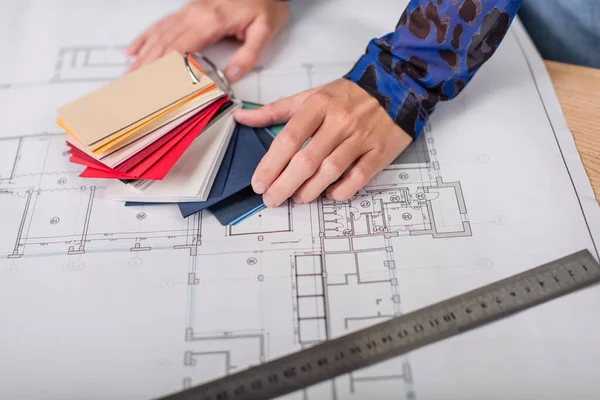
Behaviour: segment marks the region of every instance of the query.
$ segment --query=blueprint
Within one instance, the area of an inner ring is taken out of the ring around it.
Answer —
[[[303,206],[288,202],[275,209],[267,209],[234,227],[223,227],[208,211],[183,219],[176,206],[126,207],[105,197],[107,181],[79,179],[80,167],[69,163],[65,138],[54,124],[56,107],[119,77],[130,63],[121,52],[131,39],[156,19],[180,7],[183,1],[0,0],[0,335],[0,399],[145,399],[160,396],[223,376],[444,299],[582,249],[598,254],[600,212],[540,57],[517,20],[496,55],[456,100],[440,105],[420,139],[349,201],[335,202],[323,198]],[[591,288],[491,325],[285,397],[291,399],[594,399],[600,391],[597,306],[600,302],[600,288]],[[240,99],[265,103],[337,78],[349,70],[370,39],[393,29],[407,1],[385,0],[372,7],[362,0],[292,1],[292,21],[251,74],[233,88]],[[235,46],[226,42],[206,52],[222,67]],[[320,38],[336,34],[340,45],[327,48]]]

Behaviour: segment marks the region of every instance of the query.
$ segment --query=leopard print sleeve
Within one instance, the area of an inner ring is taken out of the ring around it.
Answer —
[[[395,31],[369,43],[366,52],[344,78],[355,82],[377,99],[394,121],[406,132],[415,138],[419,135],[438,102],[452,99],[460,93],[482,65],[492,56],[503,39],[523,0],[411,0],[399,21]]]

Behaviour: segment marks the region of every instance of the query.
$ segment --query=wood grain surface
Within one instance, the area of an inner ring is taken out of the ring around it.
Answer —
[[[600,203],[600,69],[595,69],[548,61],[545,64],[549,72],[568,125],[573,134],[577,147],[595,193],[597,199]]]

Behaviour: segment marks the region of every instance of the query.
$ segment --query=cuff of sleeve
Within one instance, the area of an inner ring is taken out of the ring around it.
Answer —
[[[425,126],[430,113],[425,111],[423,101],[429,97],[424,89],[415,82],[411,86],[407,76],[396,77],[395,72],[385,67],[379,62],[378,57],[384,56],[388,59],[392,56],[376,44],[375,40],[372,40],[367,48],[366,54],[361,57],[350,72],[343,77],[354,82],[378,100],[381,105],[396,124],[408,134],[416,139]],[[396,64],[403,62],[399,60]]]

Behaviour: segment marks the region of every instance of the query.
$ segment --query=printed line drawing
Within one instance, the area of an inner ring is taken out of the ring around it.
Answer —
[[[295,205],[290,201],[276,209],[263,210],[237,226],[223,228],[207,210],[184,219],[175,207],[127,207],[104,198],[104,182],[79,179],[79,168],[68,163],[64,135],[57,133],[37,133],[0,139],[0,160],[11,160],[0,164],[0,200],[6,203],[0,214],[12,241],[0,242],[0,257],[10,258],[17,263],[24,258],[46,256],[50,263],[54,256],[80,257],[65,262],[62,271],[86,271],[86,258],[109,253],[130,267],[143,267],[146,255],[169,251],[188,257],[189,265],[184,276],[166,276],[159,284],[164,291],[186,285],[186,325],[181,328],[184,350],[180,358],[183,371],[180,382],[183,388],[268,360],[277,341],[269,335],[269,325],[258,300],[264,295],[266,284],[290,287],[285,298],[290,301],[289,316],[283,323],[289,324],[290,337],[299,349],[391,317],[401,314],[401,299],[392,242],[424,234],[436,239],[449,239],[473,235],[460,182],[446,182],[442,176],[429,125],[418,141],[349,201],[338,202],[321,198],[309,205]],[[115,79],[126,66],[118,48],[70,47],[59,50],[56,72],[47,85],[83,85]],[[391,385],[409,398],[414,397],[410,359],[401,357],[302,392],[305,399],[324,394],[332,398],[344,398],[357,391],[369,391],[369,385]],[[294,91],[307,89],[338,76],[347,64],[339,63],[277,70],[259,69],[243,85],[254,88],[257,101],[272,99],[274,95],[261,90],[269,82],[296,77]],[[202,306],[208,301],[228,301],[235,284],[256,295],[244,300],[253,307],[250,311],[230,310],[247,319],[234,329],[212,326],[208,308]],[[216,277],[210,268],[232,268],[231,277]],[[272,260],[285,260],[289,269],[271,268]],[[337,314],[338,309],[352,309],[352,314]],[[352,307],[338,307],[338,303],[352,301]],[[22,210],[22,214],[13,216],[15,210]],[[209,298],[207,290],[215,290]]]
[[[3,141],[3,146],[5,146],[6,157],[0,160],[0,181],[11,181],[15,178],[15,173],[20,157],[22,142],[23,138],[13,138],[15,139],[7,140]]]
[[[401,314],[401,301],[391,240],[400,240],[403,236],[430,235],[435,239],[471,236],[472,232],[461,187],[459,182],[445,183],[442,178],[429,125],[420,139],[381,174],[348,201],[338,202],[322,198],[318,200],[319,218],[320,254],[296,254],[292,261],[295,278],[293,285],[295,292],[294,312],[296,316],[296,330],[299,343],[305,347]],[[414,397],[409,360],[405,357],[401,357],[333,381],[330,389],[334,398],[345,398],[361,384],[369,382],[402,382],[407,399]],[[356,315],[334,315],[339,301],[349,302],[353,299],[361,299],[351,309],[356,310]],[[392,374],[388,371],[402,371]]]
[[[24,210],[19,227],[13,253],[8,255],[8,258],[19,258],[23,255],[20,252],[20,247],[27,215],[30,205],[31,200],[32,190],[28,190],[26,193],[26,200]]]
[[[287,200],[282,206],[278,208],[276,212],[282,216],[275,218],[268,218],[268,220],[263,219],[263,215],[260,211],[256,216],[257,217],[251,219],[249,223],[240,224],[227,227],[229,236],[234,236],[258,234],[276,233],[293,232],[293,210],[291,200]]]
[[[95,81],[101,82],[114,80],[122,74],[129,62],[123,58],[124,47],[113,47],[91,46],[89,47],[64,47],[60,49],[56,66],[56,72],[50,83],[86,82]]]

